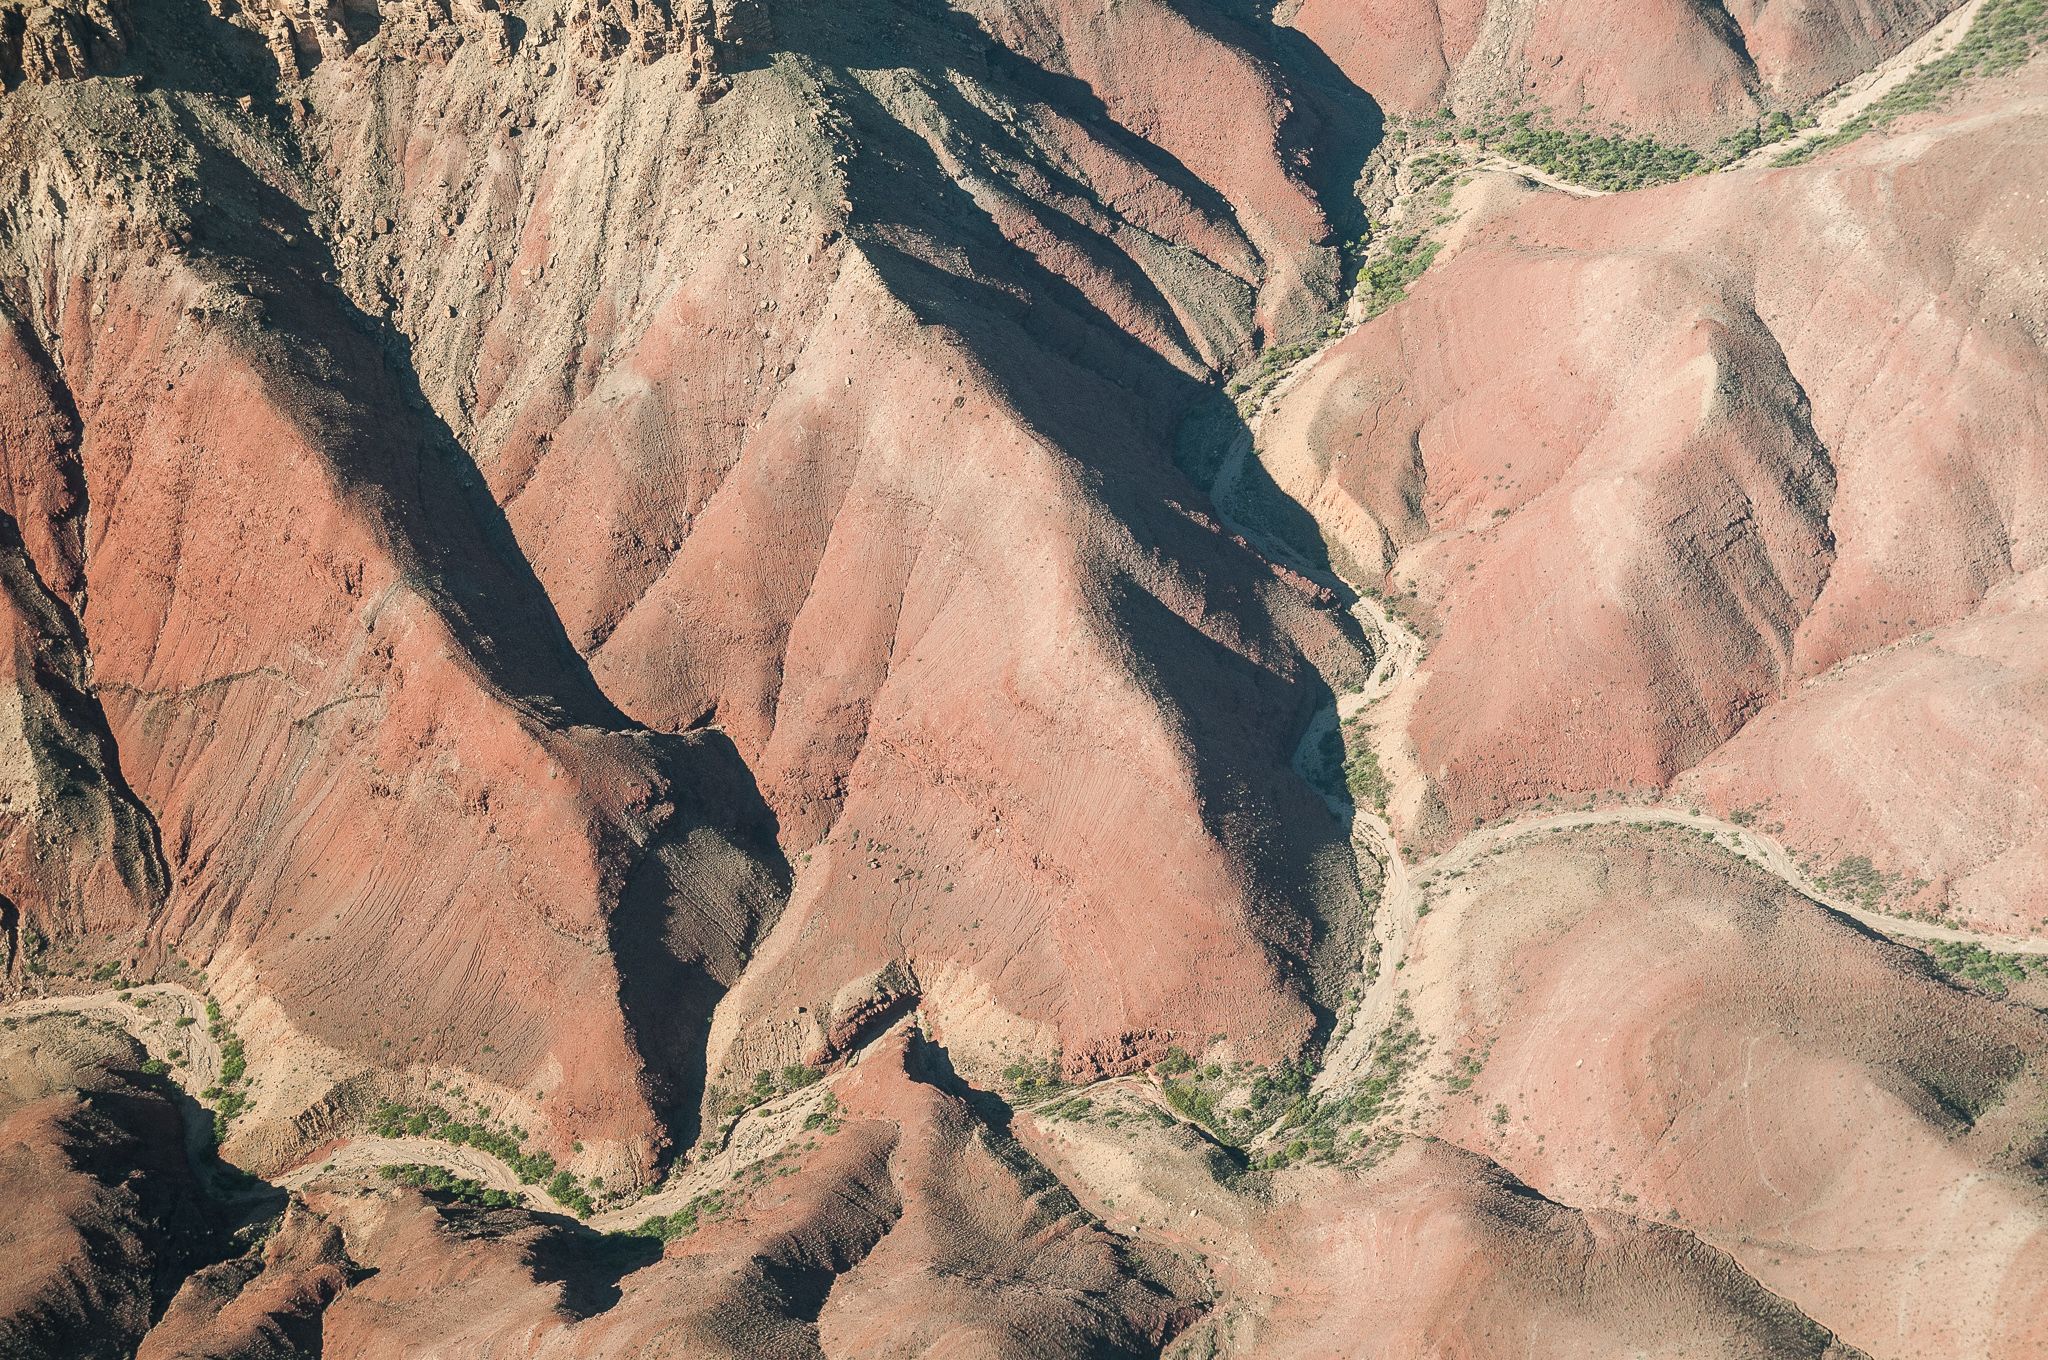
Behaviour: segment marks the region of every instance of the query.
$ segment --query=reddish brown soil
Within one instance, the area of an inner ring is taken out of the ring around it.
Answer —
[[[1440,1135],[1493,1157],[1551,1198],[1674,1223],[1733,1255],[1750,1274],[1869,1354],[2019,1356],[2039,1350],[2048,1277],[2048,1203],[2037,1170],[2043,1132],[2041,1079],[2029,1063],[2048,1038],[2040,1012],[1950,986],[1913,951],[1878,939],[1692,834],[1607,830],[1535,837],[1436,893],[1405,975],[1421,1025],[1442,1037],[1424,1088],[1441,1100]],[[1483,1064],[1468,1093],[1445,1090],[1452,1060],[1472,1054]]]
[[[1239,463],[1250,435],[1215,389],[1342,314],[1380,114],[1515,95],[1700,144],[1900,50],[1944,2],[1210,6],[1185,0],[485,5],[49,0],[0,23],[0,983],[6,1001],[174,976],[189,1014],[133,1019],[150,1045],[210,1046],[190,1097],[94,1023],[6,1017],[0,1090],[0,1351],[30,1355],[1123,1356],[2025,1353],[2042,1339],[2040,1015],[1966,991],[1742,867],[1623,831],[1483,858],[1420,917],[1398,865],[1294,768],[1300,745],[1379,660],[1339,588],[1268,560],[1183,474],[1195,409]],[[2013,932],[2047,922],[2039,527],[2048,456],[2037,263],[2048,69],[2042,61],[1816,164],[1589,200],[1495,181],[1406,300],[1333,347],[1261,421],[1259,463],[1316,518],[1335,572],[1395,595],[1429,652],[1384,709],[1396,836],[1411,855],[1450,847],[1471,823],[1560,798],[1665,791],[1772,825],[1819,867],[1868,856],[1885,892]],[[317,1172],[386,1099],[447,1103],[576,1175],[616,1226],[647,1191],[728,1175],[722,1207],[665,1248],[525,1208],[480,1208],[376,1174],[377,1139]],[[1177,1048],[1243,1075],[1345,1057],[1367,993],[1379,1025],[1412,1004],[1424,1061],[1372,1140],[1292,1153],[1283,1121],[1247,1152],[1172,1114],[1143,1069]],[[1090,1089],[1134,1118],[1013,1109],[987,1092],[1125,1077]],[[784,1130],[750,1104],[779,1082],[836,1102]],[[308,1186],[290,1200],[232,1167]]]
[[[2011,261],[2033,229],[2016,205],[2047,183],[2038,65],[1910,139],[1869,140],[1802,170],[1740,173],[1591,202],[1538,194],[1489,222],[1417,286],[1412,302],[1350,336],[1281,416],[1277,437],[1303,440],[1331,498],[1353,502],[1372,517],[1350,540],[1358,569],[1398,591],[1433,645],[1408,731],[1447,818],[1423,829],[1430,840],[1540,797],[1659,788],[1734,737],[1756,714],[1844,660],[2030,597],[2031,536],[2048,438],[2035,397],[2048,372],[2031,329],[2040,324]],[[1945,830],[1872,834],[1886,772],[1844,749],[1825,795],[1807,766],[1802,829],[1839,855],[1860,835],[1906,876],[1967,876],[2013,843],[1997,833],[1972,840],[1954,806],[1934,818]],[[1957,695],[1988,742],[2030,707],[1994,684]],[[1760,729],[1743,783],[1716,776],[1732,803],[1767,801]],[[2007,811],[2003,787],[1979,789],[1988,819],[2031,837],[2032,798]],[[1928,213],[1972,222],[1970,233],[1923,231]],[[1899,696],[1893,722],[1918,724],[1924,712]],[[2004,919],[2039,917],[2030,892]]]
[[[1567,118],[1590,106],[1601,125],[1615,119],[1632,132],[1690,141],[1754,123],[1763,108],[1804,103],[1903,49],[1962,2],[1958,0],[1879,0],[1875,3],[1791,5],[1745,0],[1707,7],[1677,0],[1588,4],[1561,0],[1526,0],[1488,5],[1477,0],[1361,5],[1345,0],[1304,0],[1291,23],[1314,40],[1349,77],[1393,112],[1429,114],[1444,104],[1469,117],[1486,100],[1522,96]]]

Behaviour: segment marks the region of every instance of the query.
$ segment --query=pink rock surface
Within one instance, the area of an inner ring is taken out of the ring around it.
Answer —
[[[1449,814],[1430,836],[1547,795],[1663,787],[1803,682],[1844,660],[1968,617],[2033,566],[2047,436],[2034,396],[2047,372],[2012,262],[2031,228],[2015,210],[2013,184],[2041,182],[2039,75],[2028,74],[1909,137],[1866,141],[1803,169],[1736,174],[1595,201],[1540,194],[1488,224],[1417,286],[1413,300],[1355,333],[1280,415],[1279,436],[1305,440],[1332,496],[1360,506],[1378,528],[1350,535],[1358,568],[1416,596],[1417,619],[1434,644],[1409,729],[1432,792]],[[1924,213],[1972,222],[1969,232],[1923,232]]]

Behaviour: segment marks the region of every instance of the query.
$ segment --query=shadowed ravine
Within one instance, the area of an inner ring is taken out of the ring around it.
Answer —
[[[358,2],[27,0],[0,18],[0,994],[0,1354],[42,1356],[1159,1357],[2032,1356],[2048,1269],[2048,827],[2039,514],[2048,480],[2048,317],[2026,271],[2048,170],[2048,25],[2027,0],[1880,0],[1867,7],[1014,0]]]

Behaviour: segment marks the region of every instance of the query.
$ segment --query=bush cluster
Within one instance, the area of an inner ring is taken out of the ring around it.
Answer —
[[[218,1146],[226,1141],[229,1131],[229,1122],[251,1104],[247,1091],[234,1089],[245,1079],[247,1066],[244,1042],[227,1027],[217,1001],[209,997],[204,1001],[209,1035],[217,1043],[222,1058],[218,1081],[201,1092],[201,1099],[212,1102],[214,1143]],[[180,1027],[194,1023],[191,1017],[183,1017],[176,1023]]]
[[[566,1169],[559,1169],[548,1183],[547,1192],[555,1201],[574,1212],[579,1219],[587,1219],[595,1209],[595,1205],[589,1193],[579,1182],[577,1177]],[[601,1189],[601,1183],[593,1179],[593,1188]]]
[[[1582,131],[1569,132],[1549,127],[1532,127],[1530,115],[1525,113],[1510,118],[1511,130],[1498,148],[1515,159],[1541,168],[1557,178],[1607,191],[1623,191],[1676,181],[1712,166],[1706,157],[1689,148],[1661,143],[1651,137],[1606,137]]]
[[[1254,1161],[1254,1169],[1277,1170],[1304,1160],[1339,1161],[1338,1137],[1346,1127],[1353,1129],[1348,1141],[1352,1145],[1366,1144],[1372,1125],[1394,1109],[1403,1080],[1421,1056],[1423,1040],[1405,1000],[1397,1006],[1394,1020],[1376,1042],[1366,1074],[1344,1089],[1313,1096],[1307,1092],[1312,1070],[1306,1063],[1278,1070],[1280,1078],[1263,1091],[1254,1083],[1254,1102],[1268,1107],[1283,1099],[1286,1103],[1277,1125],[1299,1135],[1282,1147]],[[1386,1147],[1398,1146],[1400,1136],[1390,1133],[1377,1140]],[[1459,1069],[1476,1073],[1476,1065]]]
[[[486,1188],[482,1183],[473,1179],[459,1177],[441,1167],[424,1164],[409,1163],[380,1165],[379,1173],[384,1179],[438,1193],[458,1201],[488,1208],[516,1207],[519,1198],[510,1192]]]
[[[704,1222],[715,1221],[725,1215],[728,1209],[721,1190],[715,1189],[694,1197],[680,1209],[666,1216],[657,1215],[650,1217],[637,1227],[621,1230],[615,1236],[650,1238],[664,1243],[689,1236]]]
[[[1776,159],[1775,165],[1798,164],[1823,151],[1852,142],[1870,130],[1885,130],[1897,117],[1940,107],[1963,82],[1975,76],[1997,76],[2015,70],[2029,59],[2036,45],[2048,40],[2048,3],[2043,0],[1992,0],[1979,13],[1965,37],[1951,51],[1927,63],[1828,137],[1812,139]]]
[[[1363,300],[1363,310],[1368,319],[1379,315],[1406,297],[1406,288],[1425,273],[1441,249],[1441,244],[1412,235],[1388,238],[1386,251],[1379,259],[1366,265],[1361,276],[1359,290]]]
[[[504,1161],[523,1185],[548,1181],[558,1170],[553,1156],[544,1150],[531,1153],[522,1151],[523,1130],[506,1131],[481,1122],[473,1124],[457,1121],[449,1112],[435,1105],[415,1110],[401,1103],[385,1102],[371,1119],[373,1131],[383,1137],[429,1137],[458,1146],[468,1145]]]
[[[730,1117],[738,1117],[759,1106],[781,1096],[814,1084],[823,1078],[823,1071],[800,1064],[792,1064],[782,1068],[779,1074],[765,1069],[757,1072],[750,1086],[731,1094],[714,1087],[710,1097],[713,1108]]]
[[[1060,1077],[1059,1058],[1044,1061],[1015,1064],[1005,1067],[1002,1072],[1002,1078],[1020,1099],[1031,1100],[1048,1097],[1066,1088]]]
[[[2002,999],[2013,984],[2024,981],[2031,973],[2048,977],[2048,957],[1995,953],[1974,942],[1931,941],[1926,944],[1927,953],[1945,974],[1966,980]]]

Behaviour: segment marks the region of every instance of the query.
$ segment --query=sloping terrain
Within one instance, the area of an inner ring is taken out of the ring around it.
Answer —
[[[2040,524],[2048,454],[2036,209],[2048,196],[2048,25],[2034,0],[1984,0],[1952,21],[1973,67],[1930,66],[1859,140],[1825,122],[1782,166],[1744,157],[1960,8],[1935,1],[1694,4],[691,0],[47,0],[0,14],[0,966],[0,1173],[30,1212],[1,1231],[0,1350],[10,1355],[1466,1356],[2024,1356],[2041,1346],[2048,1149]],[[1618,180],[1570,159],[1599,133],[1599,156],[1647,158]]]
[[[1797,0],[1793,3],[1745,0],[1700,5],[1689,0],[1653,0],[1631,5],[1584,5],[1562,0],[1454,0],[1450,3],[1359,5],[1339,0],[1301,0],[1291,24],[1315,41],[1348,76],[1394,112],[1433,115],[1440,104],[1469,119],[1486,103],[1528,101],[1573,113],[1588,109],[1638,132],[1710,138],[1755,121],[1761,111],[1799,106],[1906,47],[1962,0]]]
[[[2024,778],[1978,789],[1991,829],[1928,790],[1882,829],[1851,809],[1881,800],[1912,737],[1857,758],[1830,736],[1838,778],[1858,780],[1861,797],[1818,792],[1805,765],[1798,812],[1758,767],[1790,717],[1744,727],[1780,700],[1811,709],[1831,668],[1984,613],[1974,630],[2021,629],[2038,536],[2044,367],[2032,297],[2015,267],[2033,230],[2022,208],[2043,186],[2038,66],[1912,139],[1868,142],[1798,171],[1748,172],[1587,202],[1538,193],[1473,228],[1400,311],[1351,335],[1265,424],[1262,453],[1281,485],[1318,511],[1349,571],[1383,582],[1433,645],[1404,727],[1427,790],[1406,813],[1415,834],[1440,847],[1462,827],[1547,799],[1659,788],[1707,758],[1730,808],[1768,808],[1819,855],[1877,854],[1887,872],[1961,880],[2034,834]],[[1968,740],[2000,743],[2029,705],[1993,682],[1973,686]],[[1976,905],[1972,918],[2009,927],[2039,920],[2038,881],[2003,880],[2003,906]],[[2038,650],[2022,647],[2004,663],[2027,675]],[[1968,230],[1925,231],[1933,214]]]

